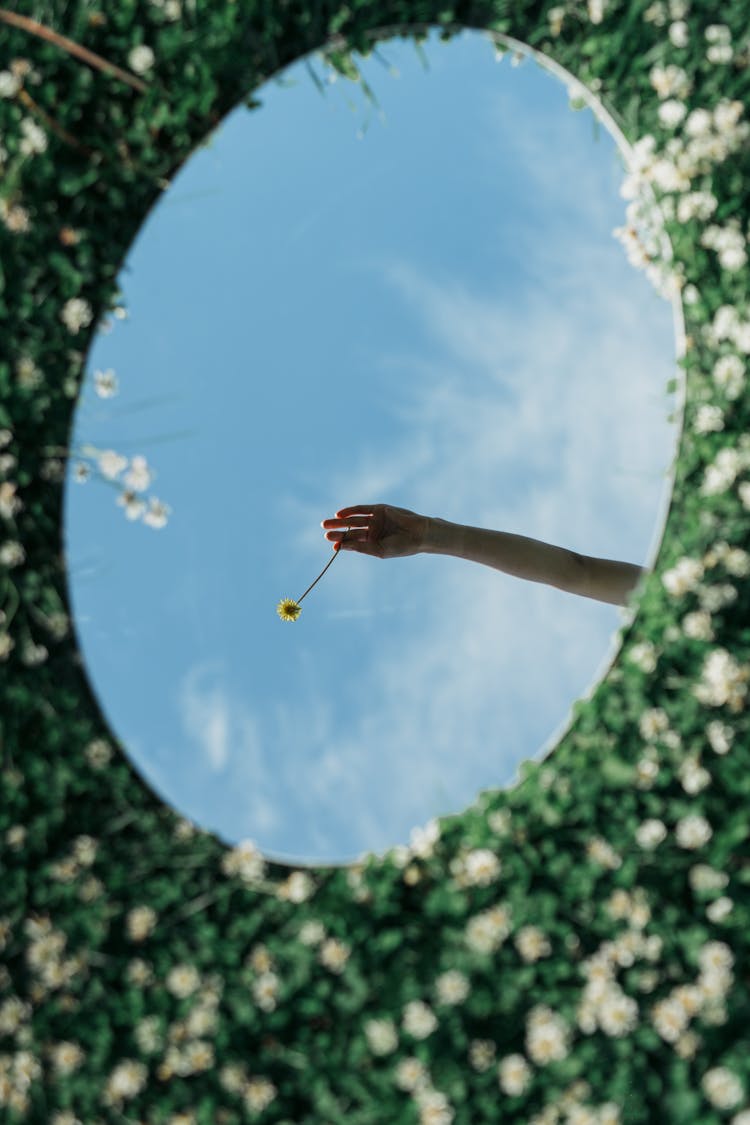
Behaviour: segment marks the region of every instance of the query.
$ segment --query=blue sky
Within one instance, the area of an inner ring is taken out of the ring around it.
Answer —
[[[410,39],[397,38],[358,64],[381,109],[354,83],[338,78],[320,95],[302,60],[259,90],[262,109],[237,108],[193,155],[149,214],[119,274],[127,316],[100,327],[90,351],[71,444],[145,457],[155,477],[144,498],[156,496],[173,509],[163,530],[126,519],[112,482],[66,480],[65,541],[71,599],[91,687],[142,780],[177,810],[230,845],[251,838],[269,858],[292,864],[345,863],[408,841],[413,827],[465,809],[484,790],[513,786],[522,760],[545,757],[569,722],[572,702],[590,693],[609,666],[626,609],[575,596],[464,560],[430,554],[386,561],[344,552],[304,601],[298,622],[282,623],[275,611],[281,597],[299,598],[331,557],[319,521],[354,503],[385,502],[455,522],[527,535],[590,555],[652,566],[667,515],[678,432],[666,383],[677,374],[674,309],[629,262],[612,230],[625,224],[624,165],[615,140],[588,109],[572,111],[565,83],[532,60],[499,59],[488,36],[468,31],[446,44],[434,30],[423,48],[427,70]],[[119,393],[105,400],[94,392],[95,371],[114,371]],[[317,56],[309,61],[324,82],[331,72]]]

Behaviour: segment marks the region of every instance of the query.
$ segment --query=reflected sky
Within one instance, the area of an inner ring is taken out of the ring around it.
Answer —
[[[542,756],[609,663],[624,610],[443,555],[384,560],[342,553],[305,600],[297,623],[280,622],[275,605],[304,592],[331,556],[319,522],[348,504],[384,502],[456,522],[516,532],[591,555],[651,566],[666,513],[677,438],[666,382],[677,374],[672,307],[630,263],[612,230],[625,222],[624,167],[615,142],[588,109],[573,113],[565,85],[529,58],[517,67],[477,31],[442,44],[435,30],[423,47],[427,70],[410,39],[394,39],[358,65],[382,107],[373,111],[358,86],[339,78],[321,97],[302,60],[257,92],[263,109],[233,111],[184,167],[140,230],[119,279],[128,316],[96,335],[71,442],[145,457],[156,476],[149,491],[173,509],[161,531],[125,518],[111,484],[75,481],[73,460],[65,491],[65,541],[75,622],[93,689],[140,776],[177,810],[230,845],[249,837],[271,858],[291,863],[341,863],[409,841],[412,827],[465,808],[484,790],[512,785],[521,761]],[[94,373],[110,370],[119,393],[106,401],[94,392]]]

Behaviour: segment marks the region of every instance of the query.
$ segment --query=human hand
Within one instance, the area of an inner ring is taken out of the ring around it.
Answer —
[[[419,553],[423,548],[430,519],[409,510],[384,504],[350,506],[336,511],[336,517],[323,520],[320,525],[326,530],[326,539],[334,544],[334,550],[345,549],[381,558],[402,557]]]

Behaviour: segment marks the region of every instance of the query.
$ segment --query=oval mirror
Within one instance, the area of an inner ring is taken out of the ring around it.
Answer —
[[[320,522],[347,505],[382,502],[459,524],[524,535],[587,555],[651,567],[666,519],[678,430],[666,386],[675,372],[674,308],[629,261],[616,229],[625,227],[624,156],[589,108],[574,112],[566,82],[523,50],[501,56],[489,36],[469,31],[445,44],[435,29],[418,53],[411,40],[393,39],[358,64],[381,109],[377,113],[350,81],[329,82],[322,97],[305,59],[258,91],[262,114],[240,105],[187,161],[138,234],[118,280],[127,314],[102,325],[88,357],[86,384],[78,405],[66,489],[66,548],[75,621],[92,688],[140,776],[176,811],[231,845],[250,837],[270,859],[293,864],[344,864],[408,841],[413,827],[466,808],[482,790],[513,785],[524,759],[545,757],[569,723],[573,701],[591,692],[613,660],[627,610],[460,558],[426,553],[386,560],[342,550],[289,624],[276,613],[281,598],[297,599],[333,556]],[[143,520],[151,496],[170,507],[164,527]]]

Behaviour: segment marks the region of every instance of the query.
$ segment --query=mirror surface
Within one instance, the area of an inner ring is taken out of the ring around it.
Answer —
[[[522,760],[545,757],[569,722],[573,701],[590,693],[611,663],[626,609],[577,596],[458,558],[423,554],[389,561],[343,552],[304,601],[299,621],[282,622],[275,609],[281,598],[299,598],[332,556],[319,522],[349,504],[384,502],[459,523],[514,532],[586,554],[651,567],[668,509],[678,431],[666,382],[677,374],[673,308],[631,264],[612,230],[625,224],[624,157],[589,109],[573,112],[565,84],[529,57],[499,56],[489,37],[469,30],[445,44],[434,29],[419,55],[411,39],[395,38],[358,65],[382,110],[373,109],[357,85],[339,78],[320,96],[303,59],[257,92],[263,110],[235,109],[188,161],[141,228],[119,278],[126,316],[101,325],[90,352],[71,445],[145,457],[155,477],[139,498],[157,497],[171,508],[167,525],[157,530],[116,506],[126,474],[104,483],[93,459],[72,458],[65,487],[65,546],[75,624],[93,691],[140,776],[176,811],[231,845],[249,837],[270,858],[293,864],[343,864],[403,842],[433,816],[461,813],[484,790],[514,785]],[[95,470],[87,486],[79,479],[83,462]]]

